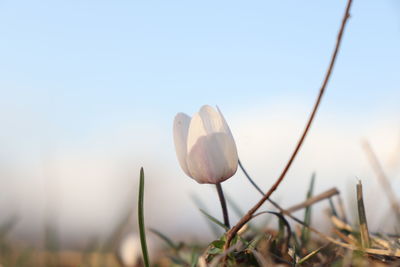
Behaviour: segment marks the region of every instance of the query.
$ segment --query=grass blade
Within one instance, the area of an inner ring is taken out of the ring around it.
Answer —
[[[150,266],[149,262],[148,251],[147,247],[145,230],[144,217],[144,173],[143,166],[140,171],[139,195],[138,202],[138,219],[140,236],[142,251],[143,260],[144,264],[145,267],[149,267]]]
[[[301,243],[303,248],[306,246],[310,238],[310,231],[308,228],[303,226],[302,230],[301,239]],[[306,225],[310,225],[311,223],[311,216],[312,206],[307,206],[305,210],[304,217],[304,221]],[[315,173],[313,173],[311,179],[309,187],[306,198],[307,198],[307,200],[311,198],[313,194],[315,181]]]
[[[219,237],[222,233],[221,229],[219,227],[209,220],[205,218],[207,223],[215,237]],[[191,198],[194,203],[196,206],[198,208],[202,210],[207,212],[206,206],[202,201],[197,195],[191,195]]]
[[[300,265],[304,263],[308,260],[314,256],[323,248],[325,247],[323,246],[321,247],[320,247],[311,252],[302,258],[296,263],[299,265]]]
[[[364,204],[363,199],[363,194],[361,181],[359,181],[357,185],[357,200],[358,210],[360,229],[361,239],[361,243],[363,248],[369,248],[370,246],[370,239],[367,222]]]
[[[226,230],[229,230],[229,228],[223,223],[214,217],[208,214],[208,213],[201,209],[199,209],[210,221],[216,224]]]
[[[177,250],[179,249],[179,245],[175,244],[171,239],[159,231],[155,229],[150,229],[151,233],[152,232],[165,242],[169,247],[175,250]]]

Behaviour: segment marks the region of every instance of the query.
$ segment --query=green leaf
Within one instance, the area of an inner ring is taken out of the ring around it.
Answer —
[[[149,262],[148,251],[147,247],[145,230],[144,215],[144,173],[143,166],[140,171],[139,195],[138,200],[138,219],[140,236],[142,251],[143,260],[144,264],[145,267],[149,267],[150,266]]]
[[[223,252],[223,250],[219,248],[213,247],[214,248],[210,248],[208,251],[208,254],[214,255],[217,254],[221,254],[219,253]]]
[[[216,240],[211,243],[214,247],[222,249],[225,244],[225,241],[221,240]]]

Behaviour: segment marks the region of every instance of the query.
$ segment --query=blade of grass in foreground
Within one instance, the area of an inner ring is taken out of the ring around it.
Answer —
[[[138,219],[140,236],[142,251],[144,265],[145,267],[149,267],[150,266],[149,261],[148,252],[147,248],[145,231],[144,216],[144,175],[143,166],[140,171],[139,195],[138,202]]]
[[[229,230],[229,228],[223,223],[211,215],[208,214],[208,213],[201,209],[199,209],[201,213],[206,216],[206,218],[210,220],[210,221],[223,228],[226,230]]]
[[[362,247],[365,248],[369,248],[370,246],[370,239],[367,222],[364,204],[363,197],[362,184],[360,180],[357,185],[357,200],[358,210],[360,229]]]
[[[301,238],[302,244],[302,246],[304,249],[307,245],[310,238],[310,230],[306,227],[303,226],[302,231]],[[306,207],[304,215],[304,221],[306,225],[310,225],[311,223],[311,217],[312,205],[307,207]],[[306,198],[308,199],[306,200],[310,199],[313,195],[315,180],[315,173],[313,173],[311,179],[309,187]]]
[[[207,218],[206,221],[211,230],[215,236],[216,237],[217,237],[221,236],[222,232],[218,226],[209,220]],[[198,208],[202,210],[207,212],[205,204],[202,201],[197,195],[191,195],[191,198],[192,200]]]

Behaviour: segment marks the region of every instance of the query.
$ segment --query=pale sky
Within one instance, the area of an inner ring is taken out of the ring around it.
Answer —
[[[14,207],[21,216],[21,224],[26,232],[38,232],[45,216],[43,209],[49,201],[60,214],[58,220],[65,232],[84,232],[88,235],[102,234],[115,220],[135,186],[140,165],[148,172],[148,195],[165,200],[159,203],[149,198],[149,223],[165,222],[160,228],[176,235],[176,229],[190,229],[190,217],[202,220],[188,196],[195,191],[207,198],[206,202],[214,206],[214,192],[206,186],[199,186],[185,176],[178,166],[172,142],[172,119],[178,111],[193,114],[203,104],[218,105],[231,125],[241,156],[252,174],[269,178],[258,182],[266,188],[282,167],[300,133],[326,70],[346,1],[200,1],[103,1],[0,1],[0,123],[2,127],[0,134],[0,183],[6,192],[0,196],[0,207]],[[282,185],[292,194],[288,200],[283,190],[277,193],[284,203],[302,199],[303,195],[293,195],[290,188],[305,188],[312,170],[321,175],[320,190],[333,186],[345,187],[357,177],[371,175],[359,146],[359,139],[369,137],[384,161],[389,161],[398,141],[400,105],[400,5],[398,1],[355,0],[340,53],[327,93],[303,151],[288,177],[289,183]],[[249,186],[241,195],[249,201],[242,205],[247,207],[258,198]],[[233,193],[243,187],[241,178],[226,184]],[[169,215],[179,209],[185,215],[179,220]],[[14,212],[2,209],[5,217]]]

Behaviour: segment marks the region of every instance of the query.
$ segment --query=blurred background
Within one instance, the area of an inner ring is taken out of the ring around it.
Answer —
[[[327,67],[345,6],[345,1],[145,1],[13,1],[1,0],[0,5],[0,189],[0,222],[13,221],[12,238],[34,246],[43,246],[45,230],[50,226],[57,234],[57,243],[64,248],[82,248],[94,237],[105,241],[128,212],[133,214],[127,232],[136,230],[136,210],[139,170],[143,165],[146,176],[146,224],[178,240],[208,240],[212,235],[193,198],[200,200],[211,214],[220,217],[218,198],[212,186],[200,185],[184,175],[176,159],[172,137],[172,122],[177,111],[193,115],[203,104],[218,105],[227,119],[237,143],[240,158],[256,182],[265,190],[274,182],[287,160],[305,124]],[[355,1],[334,72],[315,122],[300,154],[274,198],[285,207],[304,199],[311,174],[316,173],[316,193],[335,186],[346,196],[353,197],[357,179],[361,179],[365,185],[367,211],[372,229],[380,223],[375,217],[377,205],[385,214],[387,202],[361,146],[361,139],[369,140],[391,179],[395,190],[400,192],[400,3],[395,0],[365,0]],[[239,172],[223,184],[226,193],[246,211],[260,196]]]

